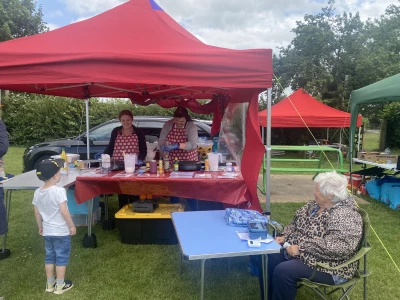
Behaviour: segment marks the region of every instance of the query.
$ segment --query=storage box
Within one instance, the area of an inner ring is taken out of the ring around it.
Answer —
[[[184,206],[180,204],[159,204],[158,208],[152,213],[147,213],[133,212],[131,204],[125,206],[115,214],[120,232],[121,243],[130,244],[177,244],[177,238],[172,222],[171,217],[172,212],[184,212]]]
[[[88,215],[86,214],[71,214],[72,219],[75,226],[87,226],[88,224]],[[97,222],[101,221],[101,207],[99,207],[95,210],[93,210],[92,219],[92,225],[96,224]]]
[[[77,161],[78,159],[79,161],[80,156],[79,154],[67,153],[66,154],[67,158],[67,162],[69,163],[73,163]],[[51,158],[56,159],[60,159],[61,157],[61,155],[54,155],[52,156],[51,157]]]
[[[74,195],[74,190],[72,189],[68,189],[66,190],[67,198],[67,204],[70,214],[83,215],[87,215],[88,213],[88,207],[86,202],[81,204],[77,204]],[[93,201],[93,206],[92,211],[94,212],[99,208],[100,202],[100,197],[96,196]]]

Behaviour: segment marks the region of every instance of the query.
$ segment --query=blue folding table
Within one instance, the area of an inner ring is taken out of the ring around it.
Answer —
[[[212,258],[220,258],[255,255],[262,255],[263,259],[264,284],[265,298],[267,294],[267,258],[266,254],[279,253],[281,246],[274,241],[267,244],[263,243],[260,248],[252,248],[248,247],[247,242],[239,239],[236,231],[246,231],[248,228],[228,226],[224,218],[225,210],[216,210],[214,211],[202,211],[176,212],[172,213],[172,219],[183,255],[189,260],[201,260],[201,299],[203,299],[204,293],[204,280],[205,260]],[[268,238],[273,238],[269,235]]]

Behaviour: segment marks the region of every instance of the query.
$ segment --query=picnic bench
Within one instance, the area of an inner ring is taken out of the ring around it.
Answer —
[[[349,172],[343,166],[343,154],[339,148],[321,145],[301,146],[292,146],[275,145],[271,146],[271,151],[311,151],[319,153],[318,158],[274,158],[271,157],[271,162],[283,162],[287,163],[298,162],[304,162],[312,164],[312,163],[317,164],[316,166],[304,167],[298,167],[294,166],[286,167],[271,167],[270,170],[272,172],[304,172],[315,173],[313,178],[317,175],[322,172],[329,172],[334,170],[339,173]],[[322,163],[324,156],[324,152],[333,152],[337,153],[338,157],[339,168],[322,168]],[[260,191],[264,194],[266,194],[266,152],[263,158],[262,170],[263,174],[263,184],[257,186]]]

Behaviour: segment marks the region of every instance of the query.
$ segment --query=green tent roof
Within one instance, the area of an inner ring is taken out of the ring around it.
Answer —
[[[390,77],[367,86],[351,92],[351,107],[361,104],[366,104],[382,102],[400,101],[400,73]]]
[[[350,102],[351,108],[351,118],[350,137],[350,141],[354,141],[355,137],[356,122],[358,114],[359,106],[361,104],[369,104],[383,102],[387,102],[400,101],[400,72],[399,74],[392,76],[367,86],[351,92],[351,98]],[[350,154],[353,155],[354,151],[352,142],[350,142]],[[351,163],[350,168],[351,170]]]

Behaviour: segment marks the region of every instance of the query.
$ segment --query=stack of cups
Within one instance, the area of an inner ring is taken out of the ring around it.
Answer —
[[[109,155],[107,154],[103,154],[101,155],[102,169],[102,173],[106,173],[110,172],[111,168],[111,160]]]

